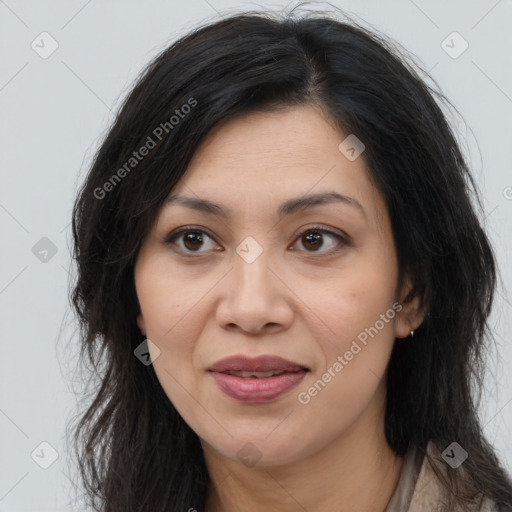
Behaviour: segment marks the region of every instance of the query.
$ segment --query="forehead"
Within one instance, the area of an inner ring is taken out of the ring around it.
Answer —
[[[364,205],[366,210],[378,220],[383,214],[384,202],[369,178],[364,157],[349,160],[338,147],[348,136],[333,125],[316,106],[300,106],[272,112],[260,112],[245,114],[229,120],[213,130],[197,150],[182,178],[173,189],[171,195],[193,196],[212,200],[239,214],[254,208],[268,210],[270,205],[281,204],[290,198],[308,194],[329,191],[352,197]]]
[[[277,160],[281,165],[280,169],[300,165],[310,165],[317,168],[332,160],[332,155],[340,151],[336,148],[345,136],[331,124],[317,107],[309,106],[300,106],[272,112],[256,112],[241,115],[224,123],[219,127],[214,128],[196,152],[189,166],[190,175],[198,167],[204,168],[206,163],[210,165],[220,164],[232,168],[243,163],[245,169],[256,169],[273,165]]]

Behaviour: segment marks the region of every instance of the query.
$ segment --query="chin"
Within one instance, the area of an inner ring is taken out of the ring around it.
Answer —
[[[259,435],[254,433],[241,434],[238,429],[238,435],[232,438],[226,435],[222,441],[218,438],[211,440],[202,437],[201,442],[204,449],[205,443],[220,456],[242,464],[249,467],[267,467],[287,465],[307,456],[309,451],[314,451],[314,446],[308,450],[307,439],[300,440],[295,438],[288,432],[282,432],[278,435],[272,431],[275,425],[271,428],[266,430],[264,434]]]

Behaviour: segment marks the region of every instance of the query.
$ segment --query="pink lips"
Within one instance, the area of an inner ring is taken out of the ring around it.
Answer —
[[[296,385],[302,380],[309,369],[301,365],[276,356],[260,356],[256,358],[250,358],[240,355],[221,360],[210,367],[209,371],[220,389],[228,396],[244,403],[264,403],[276,399]],[[225,373],[226,372],[257,372],[285,372],[279,375],[264,377],[242,377]]]

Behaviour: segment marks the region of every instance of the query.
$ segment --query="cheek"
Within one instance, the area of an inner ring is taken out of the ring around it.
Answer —
[[[315,369],[315,374],[297,392],[297,399],[308,419],[308,428],[313,433],[322,432],[322,441],[312,435],[311,446],[319,446],[327,439],[335,439],[338,435],[357,423],[371,403],[373,426],[379,425],[380,401],[385,401],[384,376],[394,343],[394,324],[397,310],[393,306],[393,287],[378,288],[372,285],[373,279],[368,279],[368,283],[364,287],[360,279],[353,283],[346,279],[344,288],[334,284],[329,297],[324,296],[323,302],[317,302],[317,308],[325,322],[329,327],[329,332],[325,328],[315,333],[316,340],[321,342],[324,356],[322,365]]]
[[[199,323],[194,318],[195,309],[189,306],[189,301],[185,299],[180,300],[176,294],[168,291],[174,289],[176,283],[168,279],[158,279],[145,282],[140,288],[139,300],[146,327],[146,335],[158,348],[159,352],[156,358],[152,356],[152,365],[161,386],[168,398],[181,413],[186,415],[191,406],[190,393],[195,396],[195,372],[193,363],[194,341],[199,335]]]
[[[377,328],[383,333],[384,337],[393,337],[393,320],[396,314],[392,307],[395,301],[395,293],[397,274],[394,264],[379,264],[371,260],[357,265],[352,266],[332,275],[328,282],[310,282],[310,288],[311,292],[310,297],[315,310],[330,334],[332,341],[342,348],[361,333],[378,323]],[[388,311],[387,323],[381,320],[381,315],[385,315]]]
[[[400,306],[395,301],[395,292],[397,272],[392,259],[381,257],[380,262],[376,259],[370,259],[348,269],[341,271],[326,283],[311,284],[313,292],[312,303],[321,321],[314,335],[315,339],[321,342],[324,355],[324,362],[317,372],[317,384],[311,393],[323,396],[311,400],[316,402],[315,407],[340,407],[349,414],[357,415],[358,409],[365,406],[372,397],[387,366],[395,338],[395,319]]]
[[[217,272],[207,272],[202,276],[172,271],[167,258],[160,262],[154,254],[151,261],[142,262],[136,270],[135,279],[137,294],[145,326],[146,335],[159,349],[159,355],[153,361],[154,370],[165,393],[185,418],[193,407],[190,397],[200,395],[199,383],[201,374],[204,370],[198,358],[198,342],[213,306],[207,301],[217,286],[222,286],[221,275]]]
[[[206,273],[203,277],[184,272],[179,272],[169,263],[168,259],[153,257],[151,262],[143,262],[136,270],[135,277],[136,291],[149,338],[153,337],[165,344],[170,343],[174,344],[182,341],[186,343],[200,326],[197,318],[204,309],[202,305],[206,296],[219,281],[219,276]]]

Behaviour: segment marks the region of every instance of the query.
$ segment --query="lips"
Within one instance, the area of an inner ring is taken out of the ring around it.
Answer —
[[[300,364],[275,356],[262,356],[255,358],[249,358],[245,356],[234,356],[217,362],[208,369],[214,380],[222,392],[231,398],[247,404],[259,404],[275,400],[295,386],[304,378],[309,369]]]
[[[266,372],[246,371],[231,371],[221,372],[228,375],[232,375],[243,378],[267,378],[280,375],[288,372],[281,371],[277,371],[274,370]]]
[[[282,358],[278,356],[271,356],[265,355],[254,358],[250,358],[242,355],[238,355],[223,359],[210,366],[209,371],[222,373],[231,372],[249,372],[264,373],[268,372],[281,373],[289,373],[304,370],[309,371],[309,368],[302,365]]]

